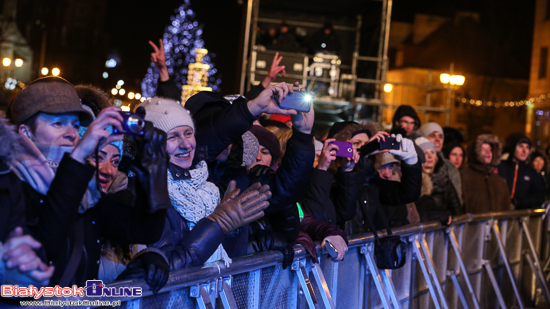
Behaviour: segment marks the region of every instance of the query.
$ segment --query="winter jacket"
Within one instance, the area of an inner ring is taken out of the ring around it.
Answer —
[[[0,217],[0,242],[4,243],[8,238],[9,233],[19,226],[26,230],[24,211],[25,209],[24,198],[22,190],[22,182],[11,169],[3,160],[0,160],[0,212],[3,214]]]
[[[370,231],[366,216],[369,217],[377,230],[388,227],[389,223],[382,209],[383,205],[403,205],[419,199],[422,182],[422,167],[419,161],[413,165],[409,165],[402,162],[401,167],[402,175],[401,182],[382,179],[377,175],[372,167],[372,161],[367,158],[362,158],[356,167],[363,171],[363,179],[367,179],[367,182],[360,191],[356,208],[354,212],[342,215],[344,217],[351,217],[354,219],[346,222],[345,232],[349,234],[355,234]],[[401,208],[402,213],[407,211],[406,206]],[[401,215],[406,217],[406,212]]]
[[[468,166],[461,169],[462,189],[465,211],[468,213],[480,213],[506,211],[511,209],[510,193],[504,179],[493,172],[500,162],[501,152],[501,145],[497,136],[486,134],[482,134],[476,138],[476,140],[471,142],[467,150]],[[481,149],[483,142],[492,146],[493,154],[492,160],[490,164],[484,164],[481,154]]]
[[[447,175],[440,175],[440,177],[448,177],[449,180],[457,193],[458,199],[461,206],[463,204],[462,197],[460,193],[462,190],[462,184],[459,171],[449,160],[445,158],[442,152],[437,152],[438,162],[442,162],[444,166],[442,166],[433,173],[436,175],[432,175],[432,179],[438,177],[437,174],[440,173],[444,173]]]
[[[513,152],[509,157],[509,159],[500,163],[498,167],[498,174],[505,179],[510,191],[515,191],[512,199],[515,209],[531,209],[540,208],[544,202],[546,189],[542,176],[536,172],[533,168],[529,167],[524,161],[518,162],[513,161]],[[515,190],[514,189],[514,179],[516,178]],[[516,173],[516,167],[517,169],[517,177],[515,177]]]
[[[312,217],[321,222],[340,225],[353,217],[343,217],[342,214],[354,213],[359,192],[364,183],[358,171],[345,172],[339,167],[335,175],[327,171],[314,169],[310,178],[309,185],[304,197],[299,203]]]
[[[223,240],[225,236],[218,224],[210,219],[204,218],[197,222],[194,228],[190,231],[187,221],[173,208],[169,208],[165,219],[164,230],[160,239],[156,242],[148,245],[162,250],[169,261],[171,270],[204,264],[216,250]]]
[[[416,207],[422,222],[434,221],[438,221],[443,225],[447,225],[450,216],[464,213],[464,210],[458,199],[458,194],[455,190],[446,173],[435,174],[437,173],[428,174],[423,172],[423,180],[421,197],[415,202]],[[435,168],[444,169],[443,162],[439,161]]]
[[[25,213],[28,225],[34,238],[41,242],[46,251],[47,259],[55,264],[55,271],[49,285],[56,285],[61,278],[69,262],[75,243],[75,235],[80,228],[83,232],[83,243],[81,259],[74,276],[69,285],[74,284],[84,287],[86,280],[97,279],[101,246],[101,238],[111,239],[121,244],[146,243],[152,243],[160,238],[166,211],[161,209],[150,215],[145,211],[148,202],[137,198],[135,206],[128,202],[132,195],[125,191],[110,195],[103,195],[96,205],[82,214],[78,213],[80,203],[95,170],[90,164],[82,164],[71,158],[69,154],[65,154],[59,165],[55,176],[46,195],[41,194],[33,189],[29,184],[23,182],[23,190],[25,197]]]

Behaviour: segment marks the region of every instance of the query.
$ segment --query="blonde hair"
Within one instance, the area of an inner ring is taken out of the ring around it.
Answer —
[[[280,127],[282,128],[278,128],[275,130],[273,132],[279,141],[281,149],[281,156],[278,158],[277,163],[279,164],[284,156],[286,151],[286,146],[288,141],[291,137],[293,133],[292,129],[288,128],[284,128]]]

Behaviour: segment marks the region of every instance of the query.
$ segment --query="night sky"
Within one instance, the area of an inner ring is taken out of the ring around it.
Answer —
[[[470,0],[423,0],[419,1],[403,0],[394,0],[391,20],[412,21],[416,12],[451,17],[459,10],[480,12],[482,26],[497,39],[503,47],[509,50],[522,65],[529,67],[531,53],[534,7],[534,0],[521,1],[511,0],[486,0],[482,1]],[[108,20],[110,55],[115,55],[121,59],[116,74],[129,82],[128,86],[138,87],[138,83],[144,75],[149,64],[149,54],[152,50],[147,43],[148,39],[158,42],[170,17],[182,2],[181,0],[147,1],[143,0],[119,0],[109,2]],[[236,0],[226,0],[206,1],[192,0],[191,4],[197,19],[204,27],[203,37],[207,49],[216,55],[213,61],[222,77],[222,94],[238,92],[240,71],[239,62],[241,55],[240,33],[244,17],[244,5],[240,6]],[[366,26],[370,22],[374,24],[372,12],[364,12]],[[317,7],[311,9],[319,12],[322,8]]]

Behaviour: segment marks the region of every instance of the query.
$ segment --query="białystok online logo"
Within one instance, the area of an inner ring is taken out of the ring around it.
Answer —
[[[102,280],[88,280],[85,287],[78,287],[74,285],[71,287],[62,287],[58,286],[52,287],[44,287],[38,288],[31,285],[27,287],[20,287],[16,285],[1,285],[1,297],[33,297],[34,299],[38,299],[42,297],[95,297],[142,297],[142,287],[108,287],[103,284]]]

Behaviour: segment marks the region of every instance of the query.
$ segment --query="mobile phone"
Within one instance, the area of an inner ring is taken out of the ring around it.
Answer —
[[[325,240],[326,247],[325,245],[325,247],[328,253],[332,258],[336,258],[338,255],[338,251],[332,243],[327,240]]]
[[[385,141],[380,140],[382,141],[379,142],[375,140],[368,143],[364,145],[359,149],[359,153],[363,156],[369,155],[371,153],[378,150],[389,149],[400,149],[400,142],[397,142],[396,138],[392,137],[387,137],[386,136]]]
[[[293,94],[289,93],[281,102],[279,106],[280,108],[288,110],[289,109],[293,109],[297,111],[306,113],[310,111],[312,102],[313,102],[313,97],[309,93],[305,92],[295,91]],[[276,102],[278,102],[279,96],[276,92],[271,98]]]
[[[353,147],[352,143],[341,141],[334,141],[329,144],[333,144],[338,146],[338,151],[336,152],[336,156],[339,157],[353,158]]]
[[[392,137],[386,137],[385,141],[380,141],[380,149],[391,149],[396,150],[400,149],[400,142],[397,141],[396,138]]]

